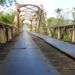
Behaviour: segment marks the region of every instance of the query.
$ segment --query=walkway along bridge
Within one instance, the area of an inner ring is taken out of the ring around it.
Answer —
[[[3,75],[62,75],[74,75],[75,73],[75,45],[73,44],[69,44],[65,42],[64,38],[66,38],[65,35],[67,35],[69,40],[65,40],[68,41],[70,41],[74,43],[75,43],[75,25],[53,26],[48,27],[47,25],[46,18],[46,13],[43,8],[43,7],[35,5],[29,4],[16,4],[16,14],[13,25],[7,25],[3,23],[0,23],[0,49],[5,51],[3,52],[1,52],[1,57],[5,57],[7,54],[6,50],[10,50],[10,52],[4,62],[1,62],[0,66],[0,74]],[[26,19],[30,21],[30,26],[29,24],[30,32],[23,31],[24,24],[24,20],[26,20]],[[43,53],[48,59],[48,60],[41,54]],[[49,65],[48,67],[48,63],[49,61]],[[40,51],[41,49],[42,53]],[[28,13],[28,17],[27,15]],[[3,45],[5,46],[2,46]],[[52,66],[53,65],[55,66]]]

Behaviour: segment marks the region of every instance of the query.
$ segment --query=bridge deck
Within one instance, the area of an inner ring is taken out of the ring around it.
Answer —
[[[11,50],[10,51],[7,57],[3,63],[1,64],[0,65],[0,75],[59,75],[59,74],[55,68],[55,66],[54,68],[51,64],[50,67],[46,62],[46,60],[44,60],[44,57],[40,51],[39,47],[37,46],[28,34],[24,32],[24,33],[19,36],[15,41],[14,39],[14,43],[12,40],[11,44],[8,45],[7,49]]]
[[[75,45],[73,44],[72,44],[62,41],[49,37],[51,36],[46,36],[41,34],[33,33],[35,35],[43,39],[49,44],[53,46],[66,54],[72,57],[73,58],[75,58]]]

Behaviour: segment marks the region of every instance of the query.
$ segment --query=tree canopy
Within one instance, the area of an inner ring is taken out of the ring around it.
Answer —
[[[50,26],[58,24],[57,23],[57,19],[53,17],[49,18],[47,20],[47,25]]]
[[[0,0],[0,5],[7,3],[6,2],[6,0]]]
[[[15,15],[14,13],[8,14],[4,14],[0,13],[0,22],[2,22],[8,24],[13,24],[14,19]]]

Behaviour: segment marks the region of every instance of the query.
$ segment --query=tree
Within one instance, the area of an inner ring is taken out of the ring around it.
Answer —
[[[73,8],[72,17],[73,15],[73,24],[75,24],[75,8]]]
[[[62,18],[56,19],[58,18],[51,17],[47,19],[47,25],[50,26],[59,25],[66,24],[65,20]],[[59,23],[58,21],[59,19]]]
[[[16,0],[0,0],[0,5],[4,6],[2,5],[10,6],[14,4],[12,3],[16,3]]]
[[[0,0],[0,5],[2,5],[6,3],[6,0]]]
[[[52,26],[57,24],[57,19],[53,17],[51,17],[47,19],[47,24],[48,26]]]
[[[14,13],[8,14],[2,14],[1,12],[0,17],[0,22],[8,24],[13,24],[14,19],[15,15]]]
[[[64,19],[62,15],[62,9],[58,8],[56,9],[57,17],[57,21],[58,19],[57,24],[58,25],[62,25],[64,23]]]
[[[57,14],[61,14],[62,9],[58,8],[57,7],[56,12]]]

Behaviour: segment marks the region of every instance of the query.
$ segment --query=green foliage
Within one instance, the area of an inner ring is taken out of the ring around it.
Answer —
[[[50,18],[48,18],[47,21],[47,25],[49,26],[58,25],[56,26],[61,25],[65,25],[67,23],[64,21],[67,21],[62,18],[58,19],[53,17]]]
[[[69,34],[70,33],[66,32],[64,34],[63,40],[66,41],[71,41],[70,37],[69,39]]]
[[[3,5],[10,6],[17,1],[15,0],[0,0],[0,5]]]
[[[7,3],[6,2],[6,0],[0,0],[0,5]]]
[[[65,25],[65,20],[63,18],[59,18],[61,19],[58,19],[57,24],[58,25]]]
[[[2,14],[1,12],[0,17],[0,22],[2,22],[8,24],[13,24],[14,19],[15,15],[14,13],[10,14]]]
[[[48,26],[52,26],[57,24],[57,19],[53,17],[47,19],[47,24]]]

